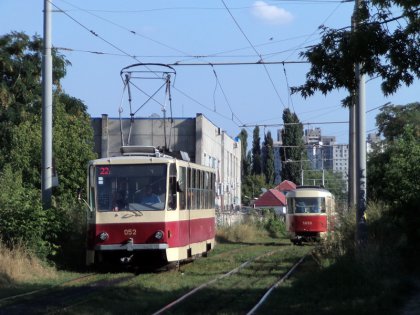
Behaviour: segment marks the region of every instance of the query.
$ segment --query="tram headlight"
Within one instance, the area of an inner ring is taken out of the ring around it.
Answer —
[[[156,232],[155,235],[154,235],[157,240],[161,240],[162,239],[164,235],[163,231],[160,230]]]
[[[106,232],[101,232],[99,235],[99,239],[102,241],[106,241],[109,237],[108,233]]]

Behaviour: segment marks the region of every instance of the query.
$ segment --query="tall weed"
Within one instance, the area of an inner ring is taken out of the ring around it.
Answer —
[[[252,223],[239,223],[234,225],[222,227],[218,229],[217,233],[217,237],[218,241],[223,242],[233,242],[238,243],[236,242],[244,243],[255,242],[265,233],[254,224]]]
[[[32,281],[37,279],[54,278],[57,276],[55,269],[46,265],[29,250],[21,244],[15,244],[12,248],[8,247],[0,240],[0,287],[9,287],[24,281]]]

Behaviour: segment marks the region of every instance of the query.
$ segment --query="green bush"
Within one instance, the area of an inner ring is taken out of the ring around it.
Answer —
[[[48,226],[52,221],[51,213],[43,210],[41,204],[40,195],[38,190],[23,187],[21,174],[13,171],[10,165],[6,165],[1,174],[0,172],[0,236],[5,244],[10,247],[19,242],[30,249],[36,252],[39,256],[44,257],[49,254],[52,244],[44,240],[44,236],[46,233]]]
[[[270,208],[271,209],[266,209],[262,211],[262,220],[263,228],[268,232],[270,236],[274,238],[278,238],[286,236],[286,230],[285,223],[282,217],[280,217],[275,213],[274,209]]]

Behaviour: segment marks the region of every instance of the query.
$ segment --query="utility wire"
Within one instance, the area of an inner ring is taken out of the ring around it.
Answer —
[[[239,24],[236,20],[227,6],[224,0],[221,0],[221,1],[238,28],[246,39],[255,52],[256,54],[260,59],[261,62],[262,60],[261,54],[257,51],[255,47],[246,35]],[[271,83],[271,84],[275,91],[280,101],[284,108],[286,108],[286,107],[277,89],[265,64],[263,64],[265,71]]]
[[[60,0],[78,9],[106,22],[111,24],[126,31],[127,31],[132,34],[146,39],[167,48],[191,57],[191,54],[189,54],[176,48],[170,46],[166,44],[156,40],[149,37],[136,32],[136,31],[127,28],[110,20],[93,13],[88,10],[83,9],[72,4],[64,0]]]
[[[205,66],[203,65],[210,66],[231,66],[252,65],[261,65],[265,66],[265,65],[286,64],[306,64],[310,62],[306,61],[274,61],[268,62],[260,60],[261,61],[251,62],[213,62],[191,63],[170,63],[166,65],[173,66]]]
[[[173,88],[181,94],[195,103],[208,110],[211,112],[213,112],[219,116],[230,121],[232,121],[232,119],[231,118],[224,115],[218,112],[214,112],[211,108],[203,104],[189,95],[184,92],[180,90],[174,86]],[[240,126],[237,122],[233,121],[239,128]]]
[[[292,107],[293,111],[294,113],[295,111],[292,98],[291,96],[291,92],[289,84],[287,75],[285,67],[285,65],[283,62],[282,66],[283,64],[283,69],[284,73],[287,86],[288,96],[288,98]]]
[[[383,108],[387,106],[391,105],[391,102],[389,102],[385,103],[385,104],[371,109],[365,112],[368,113],[374,111],[374,110]]]
[[[137,10],[113,10],[93,9],[89,10],[77,9],[89,12],[116,13],[144,13],[151,12],[168,11],[191,10],[202,10],[206,11],[210,10],[219,11],[225,9],[218,7],[164,7],[162,8],[156,8]],[[281,2],[297,4],[325,4],[345,2],[354,2],[354,0],[344,0],[346,1],[338,0],[278,0],[274,2]],[[242,10],[247,9],[254,8],[254,6],[243,6],[241,7],[231,7],[230,10]],[[268,6],[272,5],[268,3],[266,4],[261,4],[258,6]],[[66,10],[69,11],[77,11],[75,10]],[[64,2],[64,0],[60,0]]]
[[[231,112],[232,116],[232,121],[234,117],[235,116],[242,125],[244,123],[239,119],[237,115],[235,115],[233,111],[229,101],[223,88],[221,85],[220,81],[216,72],[213,66],[212,69],[216,79],[216,81],[221,91],[228,106]]]
[[[60,8],[51,1],[49,1],[54,7],[73,21],[80,26],[96,37],[100,39],[112,47],[124,54],[132,57],[131,55],[117,46],[107,40],[95,32],[96,31],[91,30],[74,18],[66,12]],[[140,62],[140,61],[136,59],[136,60]]]
[[[329,122],[305,122],[307,123],[299,122],[293,123],[273,124],[246,124],[239,127],[278,127],[290,125],[313,125],[332,124],[347,124],[350,122],[346,121],[333,121]]]
[[[314,34],[318,32],[319,28],[326,23],[331,16],[336,12],[343,2],[351,2],[349,1],[343,1],[339,3],[335,8],[327,17],[316,30],[309,35],[293,52],[286,57],[286,60],[292,56],[297,50],[302,48],[303,45],[307,45],[306,44],[311,38]]]
[[[56,5],[52,3],[51,3],[56,9],[63,13],[77,24],[87,31],[100,39],[106,43],[119,51],[125,55],[132,58],[138,62],[141,63],[141,61],[136,58],[118,47],[88,28],[74,18]],[[185,93],[179,89],[174,87],[174,89],[189,99],[210,111],[213,111],[206,106],[201,103]],[[151,96],[136,86],[131,83],[134,87],[150,98],[152,100],[161,105],[163,105],[161,103],[156,100]],[[233,120],[217,112],[215,113],[222,117],[233,121],[235,124],[239,126],[240,125]],[[153,71],[149,69],[152,73]],[[155,75],[158,77],[157,73]]]
[[[247,46],[246,47],[238,48],[219,52],[205,55],[197,56],[195,56],[192,58],[187,59],[179,61],[180,63],[183,62],[188,61],[192,59],[206,58],[219,57],[231,57],[230,55],[224,56],[219,56],[221,55],[225,55],[230,53],[245,50],[247,50],[251,47]],[[283,39],[279,40],[271,40],[268,42],[263,43],[259,44],[255,44],[254,47],[260,47],[264,46],[273,45],[281,42],[295,40],[303,37],[307,37],[309,35],[299,35],[301,36],[297,36]],[[262,54],[263,57],[286,52],[290,51],[291,49],[290,50],[286,50],[279,52],[264,54]],[[246,55],[248,56],[243,56],[246,57],[251,57],[251,55]],[[253,58],[256,55],[252,55]]]

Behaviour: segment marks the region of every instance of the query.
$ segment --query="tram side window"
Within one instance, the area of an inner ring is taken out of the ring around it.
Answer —
[[[196,171],[197,170],[193,169],[191,171],[191,180],[192,178],[191,185],[191,198],[192,202],[191,205],[191,209],[196,209],[197,205],[197,199],[196,182]]]
[[[202,182],[201,180],[202,176],[202,171],[198,170],[197,171],[196,173],[197,177],[196,185],[197,193],[197,204],[196,209],[201,209],[201,203],[202,197],[201,199],[202,191]]]
[[[183,210],[187,208],[187,172],[185,167],[180,167],[180,171],[179,178],[178,183],[179,181],[179,187],[181,191],[179,193],[179,197],[180,209]]]
[[[191,185],[191,169],[189,168],[187,168],[187,196],[186,194],[187,209],[191,209],[192,196]]]
[[[210,186],[211,192],[211,208],[214,208],[215,206],[216,189],[215,184],[215,174],[212,173],[211,176],[211,188]]]
[[[205,204],[204,206],[207,210],[209,207],[209,202],[210,198],[209,193],[210,195],[209,182],[209,174],[210,173],[206,172],[204,174],[204,181],[205,199]]]
[[[169,190],[170,188],[169,197],[169,209],[173,209],[172,210],[176,209],[177,205],[177,181],[176,170],[176,166],[175,164],[171,164],[170,167],[170,184]]]
[[[292,214],[294,213],[295,205],[295,200],[292,198],[287,198],[287,212],[288,214]]]

